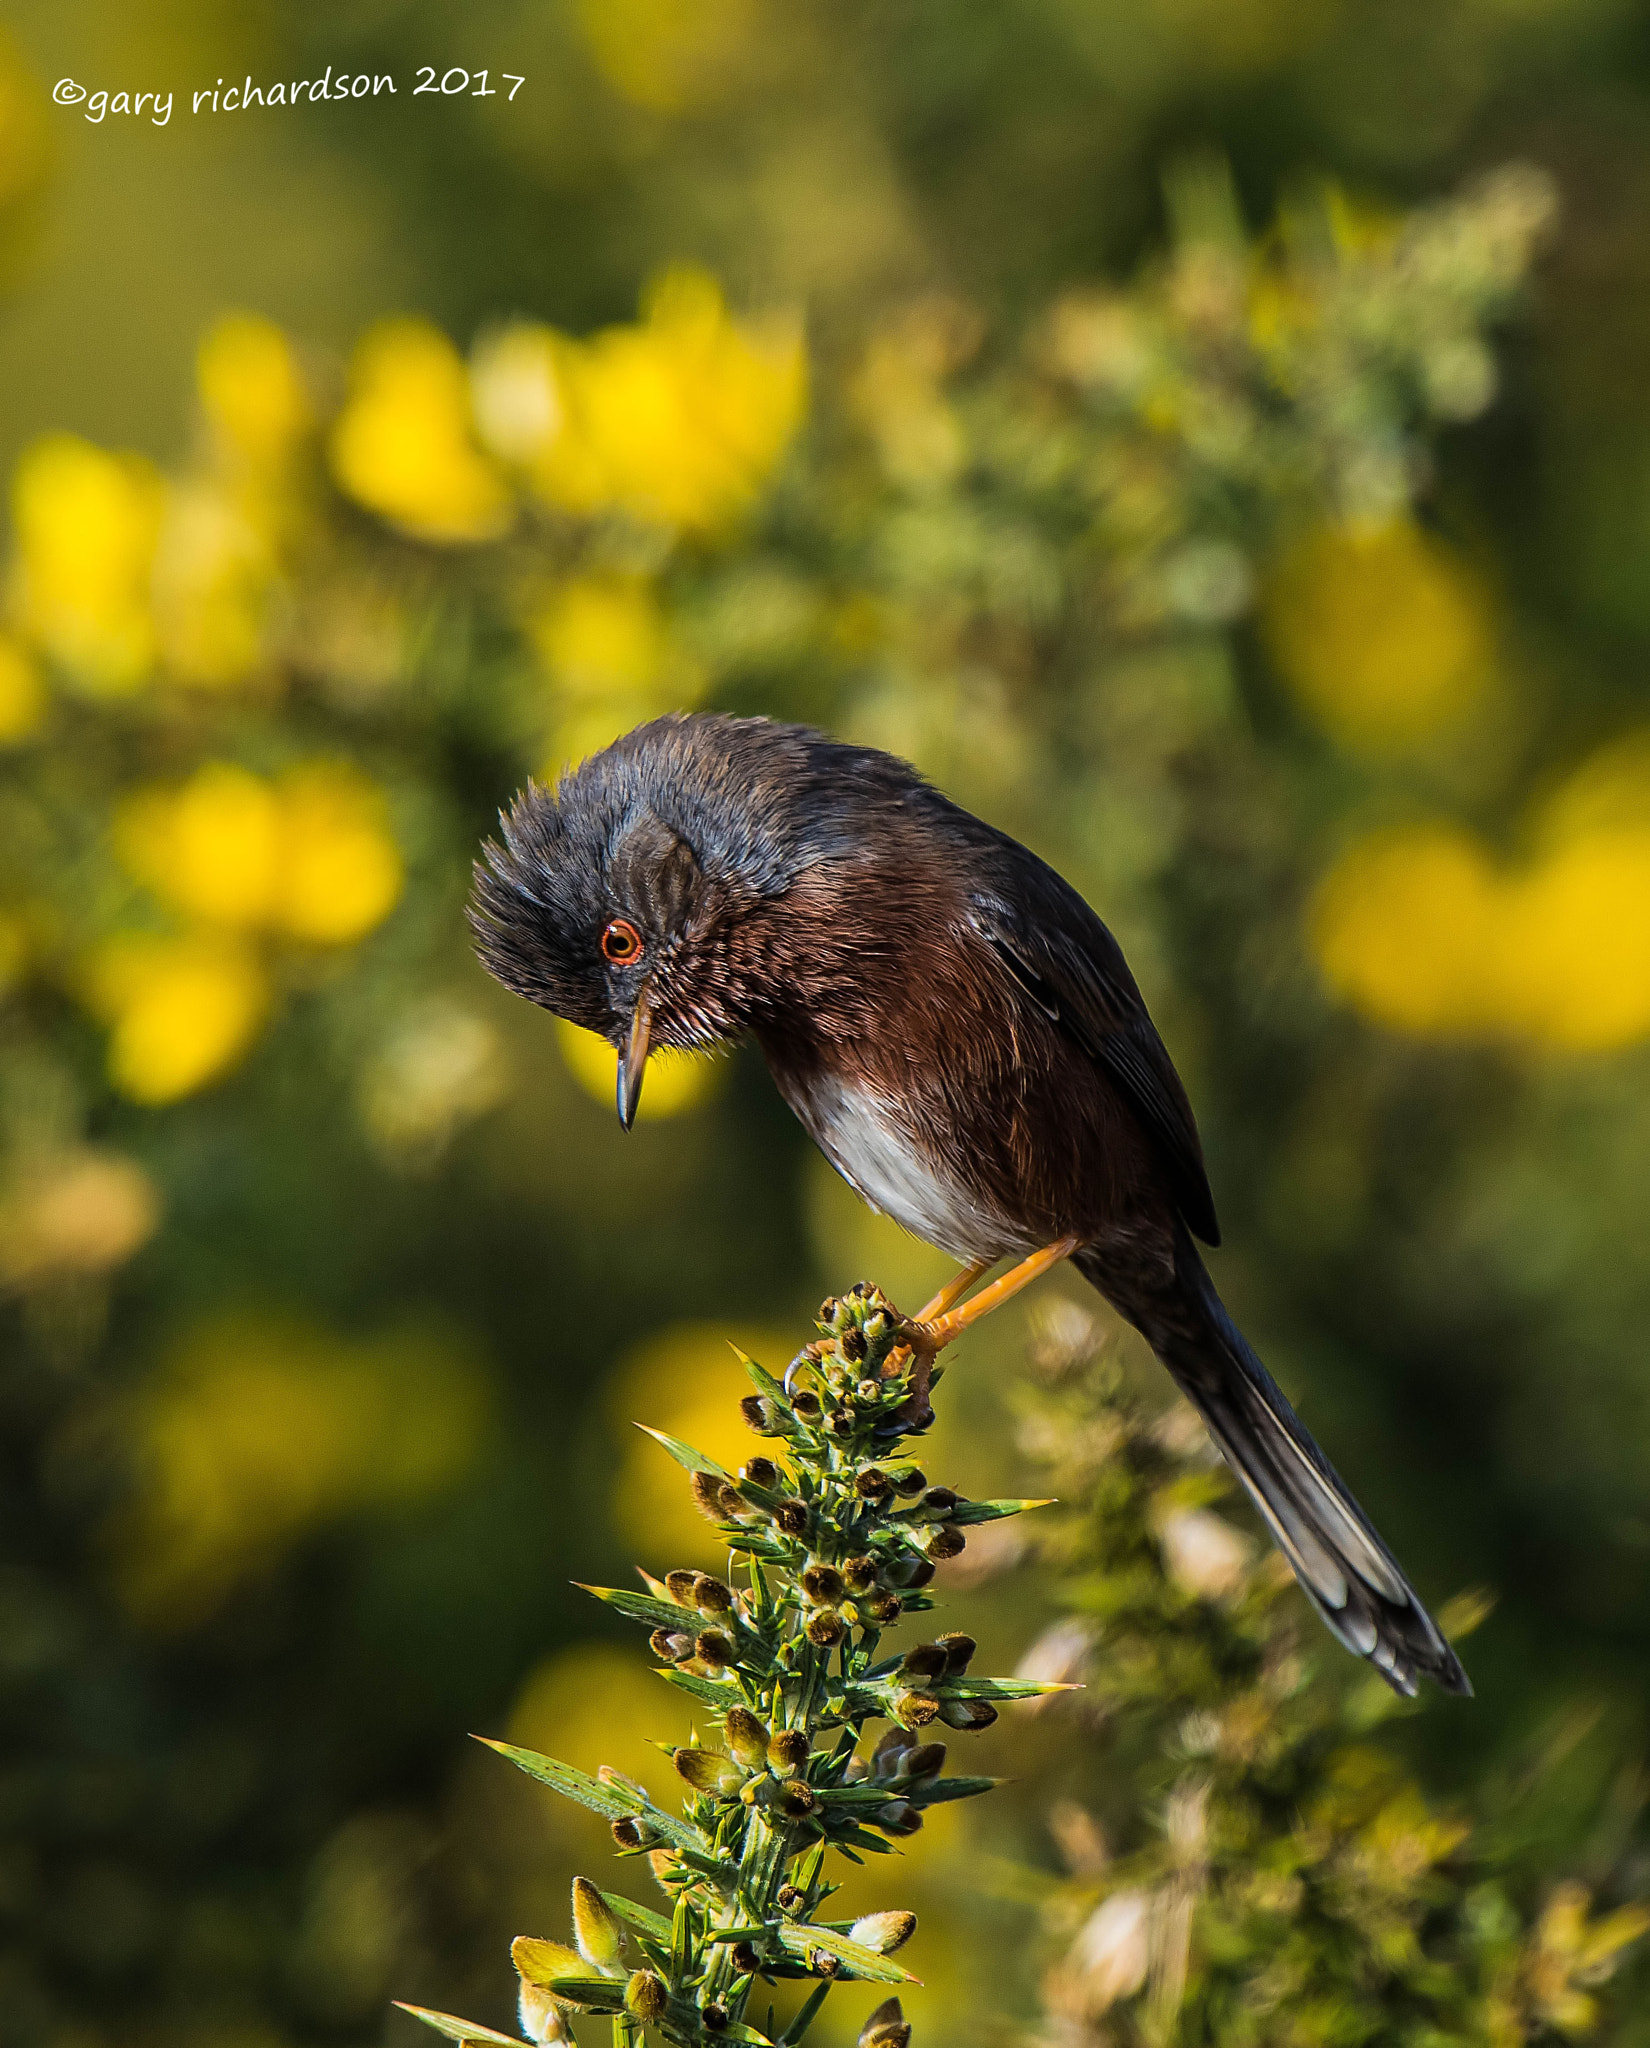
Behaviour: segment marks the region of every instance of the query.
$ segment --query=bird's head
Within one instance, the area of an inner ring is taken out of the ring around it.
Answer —
[[[784,773],[771,773],[792,729],[704,716],[661,720],[639,729],[565,775],[553,790],[530,783],[501,819],[501,842],[489,842],[477,867],[469,918],[481,961],[508,989],[608,1040],[619,1053],[618,1109],[627,1130],[635,1113],[649,1050],[702,1048],[738,1035],[747,1023],[729,943],[740,920],[765,899],[782,893],[796,867],[785,846]]]

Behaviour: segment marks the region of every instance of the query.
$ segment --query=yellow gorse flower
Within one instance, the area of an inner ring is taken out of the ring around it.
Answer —
[[[202,408],[221,450],[256,472],[278,469],[313,421],[313,410],[293,351],[283,331],[267,318],[235,312],[219,318],[203,338],[197,356],[197,385]]]
[[[1494,674],[1494,636],[1488,600],[1472,576],[1451,551],[1407,522],[1370,527],[1324,527],[1308,535],[1288,552],[1271,582],[1263,617],[1278,670],[1307,710],[1340,742],[1359,751],[1382,753],[1406,749],[1458,724],[1481,702]]]
[[[562,342],[556,356],[563,417],[531,468],[534,482],[551,504],[576,513],[622,512],[644,521],[695,531],[715,530],[748,506],[789,445],[806,408],[806,362],[800,334],[789,322],[759,327],[731,320],[716,282],[703,272],[682,268],[667,273],[649,293],[641,323],[607,330],[585,343]]]
[[[382,799],[373,786],[349,767],[311,763],[272,783],[232,763],[207,763],[179,788],[140,790],[124,800],[114,822],[115,846],[129,872],[188,916],[223,927],[270,930],[311,944],[352,944],[381,922],[398,899],[404,878],[400,856],[384,824]]]
[[[142,686],[151,672],[156,650],[149,603],[151,569],[164,508],[164,489],[158,473],[141,457],[108,453],[73,435],[55,434],[35,442],[20,459],[13,482],[13,515],[18,552],[14,573],[14,605],[20,626],[85,693],[103,698],[126,694]]]
[[[418,538],[439,543],[475,542],[495,537],[509,525],[512,508],[503,480],[475,441],[469,389],[462,360],[448,338],[428,322],[410,318],[387,321],[372,329],[358,347],[352,366],[350,399],[331,436],[331,459],[339,484],[362,504]]]
[[[581,759],[645,719],[696,701],[704,682],[703,670],[673,639],[653,586],[637,576],[590,574],[571,578],[554,590],[527,619],[528,632],[554,690],[555,730],[546,770],[554,774],[568,761]]]
[[[135,1101],[158,1105],[176,1100],[212,1082],[233,1067],[252,1043],[270,1004],[269,975],[245,942],[226,934],[204,933],[180,937],[129,934],[104,942],[90,957],[86,980],[91,1007],[112,1026],[106,1063],[113,1086]]]
[[[219,486],[202,481],[182,485],[172,493],[159,537],[153,573],[153,609],[158,640],[169,671],[181,681],[213,688],[238,682],[257,667],[261,657],[265,616],[276,569],[268,540],[244,507]]]
[[[32,737],[44,723],[48,706],[47,695],[36,664],[26,649],[12,638],[0,634],[0,747],[15,745]]]
[[[580,22],[593,57],[610,84],[630,102],[655,112],[676,113],[713,94],[759,18],[755,0],[580,0]]]
[[[1538,821],[1532,857],[1517,867],[1502,866],[1469,832],[1452,825],[1426,823],[1371,835],[1349,847],[1322,884],[1311,913],[1311,937],[1320,966],[1335,991],[1375,1022],[1420,1036],[1460,1040],[1510,1040],[1560,1051],[1609,1051],[1650,1036],[1650,746],[1639,741],[1605,752],[1562,788]]]

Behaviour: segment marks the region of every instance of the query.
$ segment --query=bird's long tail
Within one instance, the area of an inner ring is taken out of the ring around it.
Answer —
[[[1390,1552],[1224,1308],[1189,1236],[1178,1231],[1173,1273],[1151,1274],[1137,1261],[1094,1246],[1076,1254],[1074,1264],[1143,1335],[1189,1400],[1196,1406],[1218,1448],[1245,1486],[1321,1618],[1345,1646],[1374,1663],[1395,1690],[1413,1696],[1423,1674],[1451,1693],[1471,1694],[1467,1675]]]

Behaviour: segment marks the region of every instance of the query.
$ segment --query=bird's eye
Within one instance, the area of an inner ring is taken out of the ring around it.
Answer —
[[[629,964],[639,957],[643,949],[643,942],[635,926],[626,919],[615,919],[606,926],[601,937],[601,949],[606,959],[615,964]]]

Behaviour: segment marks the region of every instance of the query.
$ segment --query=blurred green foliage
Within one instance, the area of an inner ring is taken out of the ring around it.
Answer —
[[[860,1270],[915,1300],[940,1273],[834,1190],[749,1060],[650,1076],[644,1126],[620,1143],[602,1050],[499,998],[467,957],[459,918],[470,856],[509,790],[650,711],[695,701],[810,718],[898,750],[1067,871],[1122,937],[1198,1104],[1227,1236],[1221,1287],[1424,1587],[1497,1589],[1471,1659],[1480,1697],[1382,1733],[1436,1815],[1495,1816],[1531,1754],[1549,1795],[1516,1850],[1461,1848],[1507,1897],[1526,1986],[1543,1939],[1561,1989],[1589,1921],[1564,1885],[1642,1892],[1635,1781],[1650,1660],[1644,1264],[1650,837],[1645,697],[1649,78],[1641,22],[1620,0],[912,4],[882,9],[654,0],[437,10],[19,7],[0,59],[0,263],[12,516],[0,654],[0,1517],[0,2041],[76,2048],[367,2043],[395,1993],[497,2020],[500,1941],[556,1920],[582,1836],[498,1790],[459,1737],[475,1726],[595,1769],[617,1726],[686,1738],[565,1585],[616,1571],[638,1535],[700,1563],[627,1419],[639,1412],[726,1460],[727,1331],[752,1351]],[[934,1964],[908,2009],[931,2035],[1035,2010],[1003,1907],[961,1877],[979,1855],[1048,1862],[1038,1817],[1090,1759],[1090,1734],[1051,1715],[983,1738],[1023,1785],[985,1839],[927,1828],[908,1861]],[[139,132],[47,104],[53,79],[158,85],[442,61],[525,73],[517,100],[411,99]],[[1010,1316],[972,1342],[945,1458],[972,1492],[1016,1490],[990,1375],[1019,1348]],[[1170,1881],[1136,1803],[1174,1782],[1143,1735],[1092,1802],[1147,1892]],[[991,1652],[1018,1655],[1051,1588],[977,1562],[957,1593]],[[1163,1656],[1255,1655],[1294,1598],[1269,1593],[1250,1617],[1168,1625]],[[1318,1771],[1340,1741],[1340,1694],[1307,1694],[1286,1770]],[[1539,1744],[1578,1701],[1595,1724],[1560,1767]],[[1499,1909],[1448,1938],[1494,1945]],[[1212,1678],[1164,1672],[1206,1709]]]
[[[1278,1557],[1215,1511],[1235,1490],[1189,1408],[1146,1405],[1084,1312],[1069,1303],[1045,1318],[1033,1376],[1020,1395],[1022,1444],[1079,1510],[1066,1512],[1036,1546],[1039,1563],[1058,1578],[1068,1612],[1027,1655],[1026,1671],[1081,1680],[1095,1750],[1086,1767],[1092,1806],[1068,1795],[1051,1812],[1051,1832],[1069,1871],[1063,1882],[1004,1873],[1010,1888],[1037,1900],[1054,1954],[1044,1985],[1052,2041],[1515,2043],[1592,2033],[1608,2015],[1610,2038],[1638,2038],[1644,1972],[1600,1995],[1650,1925],[1630,1838],[1645,1797],[1641,1771],[1631,1765],[1601,1786],[1565,1769],[1597,1734],[1587,1713],[1562,1715],[1513,1762],[1440,1800],[1417,1783],[1391,1725],[1413,1716],[1379,1680],[1335,1660],[1294,1599]],[[1471,1634],[1493,1602],[1466,1594],[1441,1611],[1446,1634]],[[1568,1862],[1551,1835],[1555,1807],[1587,1830]],[[1610,1747],[1593,1742],[1593,1772]]]

